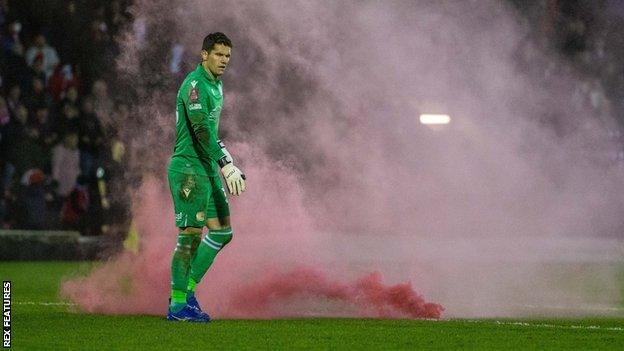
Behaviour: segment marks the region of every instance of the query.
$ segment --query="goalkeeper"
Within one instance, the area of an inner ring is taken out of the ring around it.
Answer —
[[[174,150],[168,168],[168,179],[174,205],[176,225],[179,229],[176,246],[172,260],[171,297],[167,319],[197,322],[208,322],[211,318],[202,311],[195,297],[195,288],[211,265],[215,257],[232,239],[232,232],[228,202],[219,174],[222,175],[230,194],[237,196],[245,192],[245,176],[233,163],[232,157],[218,138],[218,129],[223,101],[221,76],[224,72],[230,59],[232,44],[229,38],[222,33],[216,32],[204,37],[201,53],[202,62],[184,80],[178,92],[176,102],[176,138]],[[204,226],[208,227],[209,231],[202,240],[201,234]]]

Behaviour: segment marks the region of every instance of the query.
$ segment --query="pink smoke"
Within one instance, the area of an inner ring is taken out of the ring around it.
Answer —
[[[408,283],[386,286],[381,282],[382,278],[381,273],[375,272],[363,277],[351,283],[346,283],[328,280],[326,276],[320,272],[309,268],[299,268],[283,273],[271,273],[264,275],[260,281],[254,282],[235,292],[232,297],[230,305],[236,315],[265,318],[297,316],[297,308],[292,309],[293,304],[287,302],[297,298],[302,299],[308,298],[322,302],[338,302],[346,307],[352,306],[352,310],[346,309],[341,312],[324,309],[318,312],[311,311],[309,315],[332,315],[346,317],[418,318],[440,318],[444,309],[440,304],[426,302],[423,297],[416,293]]]
[[[161,78],[169,44],[185,46],[189,65],[195,65],[201,38],[209,31],[222,30],[236,41],[229,70],[224,77],[225,102],[222,125],[228,147],[249,177],[249,190],[240,198],[231,198],[235,239],[220,255],[197,292],[205,308],[216,317],[271,315],[256,309],[240,312],[228,301],[240,292],[274,281],[276,276],[311,266],[324,278],[309,278],[321,285],[300,285],[310,291],[267,302],[268,306],[285,305],[284,310],[268,309],[276,316],[303,316],[320,309],[319,315],[365,315],[367,309],[349,299],[329,298],[328,284],[352,288],[360,278],[378,270],[390,284],[412,280],[421,294],[445,306],[445,316],[469,317],[529,315],[553,306],[569,308],[586,305],[617,306],[622,296],[615,267],[622,257],[614,243],[603,235],[620,231],[624,209],[622,171],[600,159],[614,145],[603,134],[613,121],[609,116],[594,117],[591,107],[574,96],[583,92],[583,83],[571,67],[537,48],[520,18],[501,1],[352,2],[287,0],[220,2],[211,0],[175,1],[136,0],[133,13],[138,23],[146,24],[146,37],[130,32],[120,41],[119,76],[127,77],[127,88],[137,92],[131,120],[120,133],[129,146],[131,173],[143,176],[143,184],[128,190],[134,195],[133,215],[142,237],[142,253],[113,260],[84,280],[66,284],[64,292],[88,310],[119,313],[118,301],[136,302],[139,313],[164,313],[169,281],[168,265],[176,236],[164,174],[172,143],[174,85],[146,80]],[[453,123],[439,130],[431,130],[417,123],[419,113],[450,113]],[[171,12],[186,21],[172,21]]]
[[[407,283],[388,287],[381,284],[381,273],[370,274],[351,283],[329,280],[321,272],[328,265],[314,254],[321,250],[310,216],[303,205],[303,194],[295,177],[283,167],[264,158],[262,154],[242,144],[232,144],[232,151],[242,160],[254,160],[253,165],[243,161],[250,186],[241,198],[229,198],[233,215],[234,240],[217,257],[215,263],[198,288],[197,294],[205,309],[217,318],[269,318],[289,316],[309,316],[309,311],[325,299],[332,301],[320,314],[327,316],[359,316],[393,318],[439,318],[443,309],[440,305],[426,302]],[[141,250],[139,254],[124,253],[111,259],[96,269],[87,277],[66,281],[62,287],[62,294],[78,304],[79,308],[88,312],[110,314],[166,314],[170,277],[170,259],[175,243],[176,229],[173,225],[173,212],[166,185],[154,178],[148,178],[143,184],[133,201],[135,223],[141,238]],[[283,306],[292,304],[292,299],[314,297],[314,301],[302,299],[298,308],[287,310]],[[318,271],[300,267],[313,266],[322,269]],[[288,273],[279,273],[275,267],[280,267]],[[341,272],[334,267],[330,272]]]

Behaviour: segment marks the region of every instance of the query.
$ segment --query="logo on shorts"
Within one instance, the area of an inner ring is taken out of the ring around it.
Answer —
[[[196,186],[196,181],[193,175],[187,175],[183,181],[182,184],[181,190],[181,194],[183,198],[188,199],[190,196],[192,191]]]
[[[205,219],[205,215],[203,211],[199,211],[201,212],[197,212],[196,217],[197,221],[204,221]]]
[[[184,197],[188,198],[190,194],[191,190],[190,188],[184,188],[183,187],[182,192],[184,196]]]

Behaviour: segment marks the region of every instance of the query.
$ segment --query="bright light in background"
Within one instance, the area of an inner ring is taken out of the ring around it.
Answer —
[[[443,114],[421,114],[420,117],[420,123],[426,125],[440,125],[449,124],[451,119],[449,115]]]

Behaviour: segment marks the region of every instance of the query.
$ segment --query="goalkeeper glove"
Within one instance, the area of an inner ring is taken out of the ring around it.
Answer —
[[[245,190],[245,175],[235,166],[230,162],[222,166],[221,172],[227,185],[229,192],[233,195],[240,196]],[[220,161],[225,159],[224,156]]]

